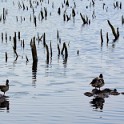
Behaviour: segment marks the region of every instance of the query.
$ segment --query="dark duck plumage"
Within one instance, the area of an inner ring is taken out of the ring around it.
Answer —
[[[3,93],[4,91],[4,95],[6,91],[7,92],[9,89],[9,80],[7,78],[6,83],[5,85],[0,85],[0,89]]]
[[[99,88],[100,91],[100,86],[101,88],[104,84],[104,81],[102,73],[101,75],[100,73],[99,77],[94,78],[90,84],[94,87],[97,88]]]

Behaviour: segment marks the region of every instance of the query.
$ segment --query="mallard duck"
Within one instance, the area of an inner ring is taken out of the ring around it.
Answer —
[[[116,90],[118,89],[115,89],[109,93],[112,95],[119,95],[120,93]]]
[[[85,92],[84,95],[89,97],[93,96],[93,93],[89,92]]]
[[[9,80],[7,78],[6,83],[5,85],[0,85],[0,89],[3,93],[4,92],[5,95],[5,92],[9,90]]]
[[[92,92],[94,96],[97,96],[103,98],[108,98],[110,93],[109,89],[108,88],[101,90],[97,89],[93,89]]]
[[[101,75],[100,73],[99,77],[94,78],[90,84],[94,87],[97,88],[99,88],[100,91],[100,86],[101,88],[104,84],[104,81],[102,73]]]

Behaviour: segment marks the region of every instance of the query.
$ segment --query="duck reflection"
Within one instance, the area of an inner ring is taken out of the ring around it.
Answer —
[[[91,100],[90,102],[91,106],[95,108],[96,109],[101,109],[102,111],[105,101],[105,99],[101,97],[96,96],[96,97]]]
[[[90,92],[85,92],[84,95],[89,97],[93,97],[93,98],[90,102],[91,106],[95,109],[99,109],[102,110],[105,102],[105,98],[108,98],[110,94],[111,95],[112,95],[116,96],[120,94],[117,90],[118,89],[114,89],[106,88],[102,90],[98,89],[94,88],[96,89],[94,89]]]
[[[0,96],[0,108],[1,110],[6,109],[8,112],[9,110],[9,102],[6,98],[6,96],[2,96],[4,95]]]

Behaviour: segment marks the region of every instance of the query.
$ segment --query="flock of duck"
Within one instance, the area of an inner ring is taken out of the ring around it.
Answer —
[[[90,92],[85,92],[84,95],[89,97],[93,97],[91,96],[95,97],[90,102],[94,108],[95,107],[97,110],[98,108],[103,109],[104,102],[105,102],[104,98],[108,98],[110,94],[111,95],[116,95],[123,94],[124,96],[124,92],[121,92],[121,93],[116,90],[118,89],[114,89],[106,88],[101,90],[100,88],[104,86],[105,84],[103,77],[103,76],[101,73],[99,76],[93,79],[92,80],[90,84],[93,88],[94,86],[94,89]]]
[[[105,102],[104,98],[108,98],[110,94],[111,95],[116,95],[123,94],[124,96],[124,92],[119,93],[117,90],[118,89],[114,89],[106,88],[102,90],[99,88],[103,87],[105,83],[103,78],[103,74],[101,74],[97,77],[96,77],[93,79],[92,80],[90,84],[93,88],[94,86],[94,89],[90,92],[86,92],[83,94],[89,97],[95,96],[94,97],[90,102],[94,108],[95,106],[96,110],[98,108],[103,109],[104,102]],[[6,83],[7,84],[1,85],[0,86],[0,91],[4,93],[5,94],[0,94],[0,107],[7,107],[7,110],[9,110],[9,103],[6,99],[5,93],[9,90],[9,81],[7,78]]]

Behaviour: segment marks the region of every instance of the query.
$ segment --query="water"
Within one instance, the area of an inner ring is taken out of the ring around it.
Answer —
[[[105,82],[104,88],[116,88],[120,92],[124,91],[123,77],[124,71],[124,58],[123,54],[124,38],[123,26],[121,23],[121,17],[123,14],[123,8],[124,2],[121,0],[122,4],[122,9],[114,9],[113,4],[114,0],[110,1],[104,0],[103,1],[97,0],[94,7],[89,5],[91,1],[75,1],[76,5],[75,12],[76,10],[76,15],[75,19],[71,18],[68,22],[63,22],[63,14],[66,7],[62,8],[63,0],[52,0],[43,2],[37,6],[33,3],[35,13],[34,14],[37,18],[37,26],[34,25],[32,15],[32,9],[25,10],[17,8],[19,3],[29,7],[29,0],[16,1],[4,0],[0,0],[0,16],[3,12],[3,8],[7,9],[8,13],[4,24],[2,19],[0,22],[0,34],[3,33],[3,42],[0,38],[0,68],[1,72],[0,74],[1,84],[3,84],[8,78],[10,82],[10,88],[6,95],[7,96],[6,101],[3,106],[0,107],[0,116],[1,124],[10,123],[10,124],[14,123],[23,124],[31,123],[42,124],[40,123],[49,124],[61,124],[65,123],[70,124],[86,123],[117,124],[123,124],[124,120],[124,108],[123,104],[124,100],[124,96],[121,94],[117,96],[110,96],[104,99],[105,100],[102,111],[91,106],[90,101],[92,101],[93,97],[88,97],[84,95],[85,92],[93,90],[89,84],[93,78],[97,76],[101,73],[103,74]],[[50,64],[46,64],[46,51],[41,42],[36,41],[36,44],[38,56],[38,62],[36,67],[33,66],[32,55],[30,45],[31,38],[40,36],[45,32],[46,34],[46,41],[49,47],[50,40],[52,44],[53,55]],[[61,40],[60,49],[62,46],[63,42],[66,42],[68,50],[68,56],[67,63],[63,65],[63,59],[61,55],[58,60],[57,42],[57,31],[58,29]],[[15,62],[16,56],[13,50],[13,42],[9,40],[9,35],[13,39],[14,33],[19,31],[21,32],[21,40],[25,40],[25,48],[21,47],[21,41],[17,41],[17,48],[18,58]],[[120,35],[119,39],[113,44],[113,36],[110,28],[107,22],[108,18],[115,27],[119,27]],[[41,9],[45,7],[47,7],[48,15],[46,20],[39,21],[38,16]],[[92,23],[89,25],[82,26],[82,19],[81,21],[80,13],[88,16]],[[74,7],[74,1],[70,0],[70,7],[67,8],[67,15],[71,14],[72,7]],[[104,41],[102,48],[101,46],[100,31],[102,28]],[[109,35],[109,43],[107,47],[106,43],[106,35],[107,31]],[[56,14],[59,6],[61,9],[61,15]],[[5,60],[5,53],[6,51],[8,56],[7,63]],[[96,18],[92,18],[93,10],[95,13]],[[7,43],[5,39],[5,33],[7,33]],[[103,3],[106,3],[104,11],[103,8]],[[27,63],[25,56],[27,56],[29,60]],[[79,49],[79,55],[76,54]],[[31,15],[31,22],[30,19],[30,13]]]

